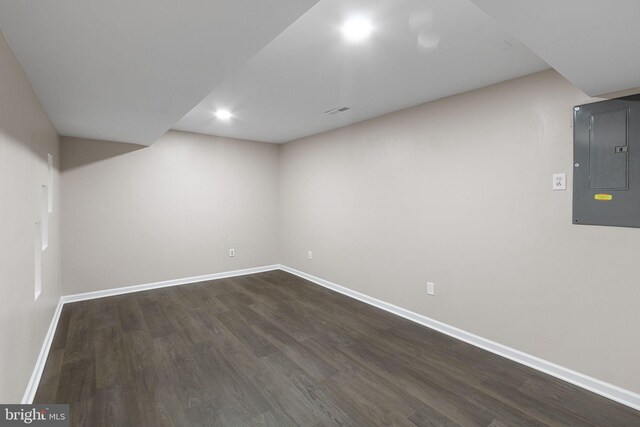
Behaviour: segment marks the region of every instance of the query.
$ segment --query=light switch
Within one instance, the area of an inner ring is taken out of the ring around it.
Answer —
[[[566,190],[566,173],[561,173],[557,174],[553,174],[553,190],[556,191]]]

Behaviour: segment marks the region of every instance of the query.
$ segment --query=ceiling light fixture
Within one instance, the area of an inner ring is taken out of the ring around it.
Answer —
[[[372,25],[370,20],[362,16],[355,16],[346,20],[343,25],[341,29],[343,35],[348,41],[353,42],[358,42],[367,39],[370,35],[373,29]]]
[[[223,109],[217,109],[214,114],[217,119],[227,121],[225,120],[229,120],[232,116],[231,112],[229,110]]]

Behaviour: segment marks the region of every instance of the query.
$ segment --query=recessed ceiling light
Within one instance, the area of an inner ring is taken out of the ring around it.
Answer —
[[[356,42],[361,41],[367,39],[370,35],[373,29],[372,25],[370,20],[362,16],[355,16],[346,20],[341,28],[343,36],[350,42]]]
[[[215,117],[221,120],[229,120],[232,116],[231,112],[229,110],[223,109],[219,109],[214,112]]]

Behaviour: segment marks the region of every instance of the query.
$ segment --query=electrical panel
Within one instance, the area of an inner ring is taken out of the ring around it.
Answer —
[[[627,97],[582,105],[574,107],[574,147],[573,224],[580,224],[631,227],[640,227],[640,94]]]

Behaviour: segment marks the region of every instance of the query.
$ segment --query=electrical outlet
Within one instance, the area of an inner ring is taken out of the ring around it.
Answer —
[[[430,295],[435,295],[435,284],[432,282],[427,282],[427,294]]]
[[[566,173],[559,173],[557,174],[553,174],[553,190],[556,191],[561,191],[566,190]]]
[[[229,257],[235,257],[235,249],[229,249]]]
[[[311,260],[313,255],[312,252],[313,251],[308,251],[308,260]]]

